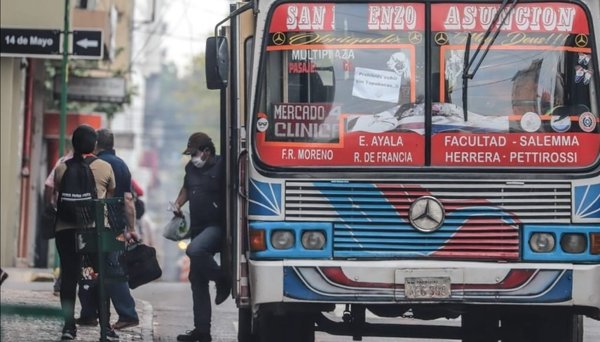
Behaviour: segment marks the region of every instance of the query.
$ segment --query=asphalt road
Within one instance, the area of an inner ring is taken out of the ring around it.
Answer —
[[[177,335],[193,328],[193,321],[190,283],[168,282],[156,281],[138,288],[132,291],[134,297],[148,302],[152,305],[154,314],[154,341],[176,341]],[[237,309],[233,300],[229,299],[221,305],[216,307],[213,312],[213,323],[212,336],[214,342],[233,342],[237,340]],[[600,341],[600,321],[584,318],[584,342],[593,342]],[[458,340],[444,339],[420,339],[398,338],[364,337],[362,341],[371,342],[386,342],[390,341],[401,342],[449,342]],[[8,282],[2,286],[13,287],[23,290],[46,291],[52,289],[52,283],[23,282],[12,285]],[[320,342],[329,342],[352,341],[350,336],[334,336],[317,331],[315,341]],[[426,321],[425,324],[460,325],[460,320],[438,320],[436,321]],[[420,324],[415,320],[405,320],[401,323],[414,324]],[[367,320],[371,321],[372,317],[367,316]],[[387,323],[384,318],[380,323]],[[341,312],[332,314],[339,316]]]
[[[133,291],[133,295],[137,298],[150,302],[154,310],[154,331],[155,341],[175,341],[177,335],[193,328],[191,290],[188,283],[155,282],[141,287]],[[229,299],[221,305],[216,307],[213,311],[212,330],[213,341],[225,341],[229,342],[236,341],[237,331],[237,309],[233,300]],[[593,342],[600,341],[600,322],[586,318],[584,322],[584,329],[585,333],[584,342]],[[436,342],[457,341],[449,339],[432,339],[426,340],[420,339],[398,338],[364,337],[362,341],[371,342],[385,341],[408,342]],[[315,341],[323,342],[353,341],[350,336],[334,336],[317,331]],[[437,321],[427,321],[427,324],[460,325],[460,320],[439,320]],[[409,324],[419,324],[414,320],[405,320]]]

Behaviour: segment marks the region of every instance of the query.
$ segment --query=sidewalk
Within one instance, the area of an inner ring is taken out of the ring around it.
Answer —
[[[0,291],[1,314],[0,319],[0,341],[59,341],[63,325],[59,297],[53,295],[52,288],[51,271],[47,269],[17,268],[3,268],[10,276],[3,284]],[[140,321],[138,326],[116,331],[119,336],[119,341],[153,341],[153,308],[148,302],[136,299],[136,308]],[[78,326],[77,341],[100,341],[100,330],[99,326],[94,327]],[[111,307],[111,322],[114,323],[118,316]],[[81,307],[77,301],[75,311],[77,317]],[[44,283],[38,283],[39,279],[45,279]]]

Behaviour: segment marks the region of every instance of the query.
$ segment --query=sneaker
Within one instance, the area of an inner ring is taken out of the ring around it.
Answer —
[[[198,329],[193,329],[195,330],[188,331],[184,334],[178,335],[177,337],[177,341],[184,341],[203,342],[208,342],[212,341],[212,339],[210,333],[203,333],[197,330]]]
[[[55,296],[59,296],[60,294],[61,281],[61,277],[57,277],[53,285],[53,295]]]
[[[106,336],[106,337],[108,341],[112,341],[119,340],[119,336],[116,333],[114,329],[110,328],[111,329],[107,329]]]
[[[118,320],[112,327],[113,329],[118,330],[124,329],[129,327],[133,327],[139,325],[139,320],[135,320],[129,321]]]
[[[0,269],[1,270],[0,277],[0,285],[2,285],[2,284],[8,277],[8,273],[3,270]]]
[[[98,320],[95,318],[79,318],[75,320],[76,324],[82,326],[97,326],[98,324]]]
[[[74,340],[76,337],[76,333],[77,329],[74,327],[69,327],[71,328],[64,327],[62,333],[61,340]]]
[[[216,282],[216,290],[215,304],[218,305],[224,302],[229,296],[231,292],[231,284],[230,279],[226,277],[221,280]]]

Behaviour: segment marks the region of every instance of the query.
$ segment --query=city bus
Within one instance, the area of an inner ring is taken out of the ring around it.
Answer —
[[[222,153],[227,159],[227,238],[221,258],[233,277],[232,294],[239,309],[239,341],[314,341],[316,330],[360,340],[365,336],[463,339],[473,341],[583,341],[583,317],[600,318],[600,81],[598,71],[600,4],[595,0],[533,0],[291,1],[263,0],[231,4],[231,14],[217,25],[206,46],[206,86],[221,93]]]

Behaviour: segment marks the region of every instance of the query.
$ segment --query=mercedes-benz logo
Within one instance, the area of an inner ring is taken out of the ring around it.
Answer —
[[[414,31],[409,33],[409,41],[413,44],[420,44],[422,39],[422,36],[420,32],[419,32]]]
[[[275,45],[281,45],[285,43],[286,37],[284,33],[282,32],[277,32],[273,34],[272,40]]]
[[[446,45],[449,41],[449,39],[447,33],[443,32],[439,32],[435,34],[434,39],[437,45],[441,46],[442,45]]]
[[[409,211],[409,219],[412,225],[418,230],[424,232],[432,232],[438,229],[443,224],[445,213],[443,206],[436,198],[429,196],[423,196],[414,201],[411,205]]]
[[[577,47],[583,47],[587,46],[588,42],[588,38],[587,35],[583,34],[578,34],[575,38],[575,43]]]

